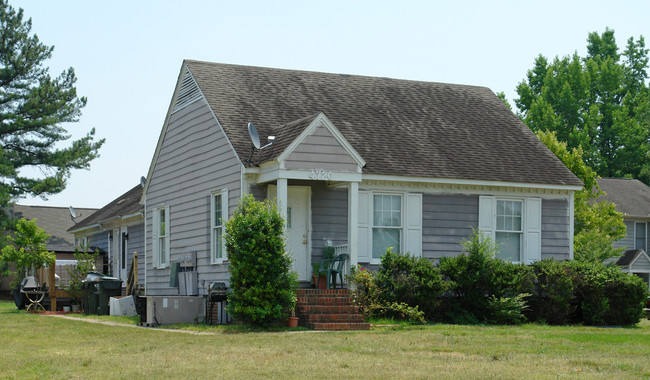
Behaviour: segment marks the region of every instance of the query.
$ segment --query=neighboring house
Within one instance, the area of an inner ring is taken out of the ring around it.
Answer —
[[[154,297],[178,294],[170,285],[171,264],[195,252],[199,295],[205,295],[210,281],[229,281],[228,258],[222,236],[224,221],[231,216],[242,194],[251,193],[258,199],[275,199],[287,221],[287,246],[302,284],[306,284],[311,274],[311,263],[320,261],[324,245],[332,244],[350,253],[350,265],[376,266],[387,247],[433,260],[462,253],[461,241],[470,237],[474,227],[500,242],[502,259],[528,263],[545,258],[570,259],[573,255],[573,194],[583,185],[509,109],[490,89],[482,87],[230,65],[195,61],[184,61],[147,177],[142,198],[146,217],[146,294]],[[254,122],[265,145],[266,136],[276,136],[272,146],[252,151],[247,125]]]
[[[645,280],[650,288],[650,258],[647,252],[650,246],[648,240],[650,217],[650,188],[639,180],[623,178],[600,178],[598,182],[600,189],[606,193],[601,199],[614,203],[617,211],[622,212],[627,232],[626,237],[614,243],[614,247],[624,249],[623,255],[617,260],[609,260],[614,262],[624,271],[635,274]]]
[[[108,274],[123,279],[122,287],[126,286],[127,277],[133,261],[133,253],[138,252],[138,276],[140,283],[144,277],[144,239],[143,208],[139,203],[142,193],[142,186],[138,185],[94,213],[68,230],[79,241],[84,241],[91,247],[97,247],[107,253]]]
[[[614,203],[617,211],[622,212],[627,232],[626,237],[614,243],[614,248],[631,249],[642,249],[648,252],[648,237],[650,218],[650,188],[639,180],[624,178],[602,178],[597,181],[600,189],[606,193],[598,199],[602,199]]]
[[[76,209],[77,215],[75,221],[71,218],[70,209],[66,207],[31,206],[15,204],[11,209],[9,216],[14,219],[19,219],[24,218],[28,220],[37,220],[36,224],[50,235],[46,245],[47,250],[55,252],[57,260],[67,260],[74,259],[75,245],[74,236],[66,231],[77,222],[82,221],[97,210],[92,208],[80,208]],[[2,289],[8,289],[8,283],[3,282]],[[66,273],[58,273],[62,276]]]

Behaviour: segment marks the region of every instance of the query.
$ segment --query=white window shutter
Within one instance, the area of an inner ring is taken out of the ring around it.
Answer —
[[[221,189],[221,197],[222,211],[221,215],[222,221],[221,220],[222,230],[222,256],[225,261],[227,258],[226,244],[224,236],[225,232],[225,223],[229,217],[229,209],[228,202],[229,204],[228,192],[228,188]]]
[[[481,235],[489,236],[493,241],[495,240],[496,218],[496,198],[492,196],[479,196],[479,223],[478,228]]]
[[[525,223],[526,227],[525,242],[525,252],[524,263],[529,264],[541,260],[541,233],[542,225],[541,227],[542,202],[540,198],[527,198],[525,210],[526,218]]]
[[[167,205],[164,210],[165,214],[165,248],[164,257],[165,255],[163,266],[167,268],[170,264],[170,209]]]
[[[158,209],[154,209],[152,212],[152,245],[153,267],[160,267],[160,259],[158,254],[159,250],[159,246],[158,239],[159,235],[157,227],[159,223]]]
[[[370,226],[371,222],[370,215],[370,193],[367,191],[358,191],[358,254],[357,258],[358,262],[370,262],[371,243],[370,245],[371,233]]]
[[[405,229],[406,233],[405,246],[405,251],[416,257],[422,256],[422,194],[406,194],[406,213],[405,217],[406,222]]]

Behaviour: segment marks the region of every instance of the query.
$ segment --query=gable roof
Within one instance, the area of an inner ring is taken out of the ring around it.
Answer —
[[[37,225],[51,235],[46,245],[48,250],[58,252],[74,252],[74,236],[66,231],[75,224],[70,217],[69,207],[31,206],[14,204],[13,208],[13,217],[18,219],[23,218],[30,220],[37,219]],[[78,217],[77,220],[83,221],[93,214],[98,209],[90,208],[76,208]]]
[[[579,186],[583,185],[508,108],[490,89],[483,87],[360,76],[243,66],[186,60],[186,65],[243,163],[250,153],[250,141],[246,127],[248,122],[255,123],[261,137],[276,135],[275,156],[280,148],[288,146],[316,114],[323,112],[366,162],[364,173],[373,174]],[[272,152],[255,152],[253,160],[259,163],[261,158],[273,158]]]
[[[600,189],[606,193],[600,198],[616,204],[616,210],[627,216],[638,217],[650,217],[650,187],[636,179],[620,178],[599,178],[598,182]]]
[[[139,184],[117,198],[87,218],[67,230],[70,232],[76,232],[85,228],[120,217],[132,215],[142,211],[143,207],[139,203],[143,189],[141,185]]]

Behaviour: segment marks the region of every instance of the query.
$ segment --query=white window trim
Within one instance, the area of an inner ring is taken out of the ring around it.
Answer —
[[[509,198],[497,197],[495,205],[496,205],[495,220],[495,232],[494,241],[497,242],[496,235],[498,233],[516,233],[520,235],[520,249],[519,256],[521,260],[514,260],[511,262],[516,263],[524,262],[526,261],[524,257],[526,251],[525,247],[526,217],[526,204],[525,199],[521,198]],[[499,230],[497,226],[498,226],[498,205],[499,201],[504,202],[519,202],[521,205],[521,227],[519,231],[511,230]]]
[[[408,252],[412,255],[421,257],[422,253],[422,194],[396,191],[370,191],[360,191],[359,202],[367,202],[367,214],[360,217],[359,228],[368,231],[364,233],[360,233],[359,242],[360,246],[365,245],[367,250],[367,256],[357,258],[359,262],[366,262],[372,265],[377,265],[381,263],[381,258],[376,258],[372,257],[372,247],[374,223],[374,195],[401,195],[401,206],[400,247],[394,247],[395,252]],[[418,206],[414,209],[408,207],[410,201],[415,201]],[[361,236],[364,236],[367,241],[361,242]]]
[[[153,263],[154,268],[161,269],[169,267],[170,263],[170,209],[168,205],[165,205],[152,209],[153,214],[152,221],[152,233],[153,237],[152,241]],[[159,214],[161,210],[164,210],[166,222],[165,227],[165,244],[164,261],[161,261],[161,258],[159,254],[159,222],[160,224]]]
[[[541,218],[542,202],[541,198],[535,197],[515,197],[493,196],[479,196],[479,230],[482,235],[489,236],[492,240],[496,242],[496,237],[497,201],[503,200],[508,201],[522,201],[522,230],[521,261],[511,261],[514,263],[520,263],[531,264],[535,261],[541,260]],[[532,213],[537,210],[537,214]]]
[[[637,224],[645,224],[645,247],[641,248],[645,251],[648,246],[648,223],[644,221],[634,221],[634,249],[638,249],[636,243],[637,245]]]
[[[400,247],[392,247],[394,251],[403,252],[405,233],[405,209],[404,205],[406,193],[388,192],[371,192],[370,201],[371,217],[369,222],[370,226],[370,264],[380,264],[381,260],[381,257],[384,253],[378,258],[373,256],[373,249],[374,251],[373,242],[374,231],[376,228],[387,229],[397,229],[400,234]],[[374,221],[374,197],[382,195],[396,196],[395,195],[400,196],[400,227],[390,226],[375,226]]]
[[[211,264],[222,264],[228,260],[224,236],[225,228],[225,222],[228,218],[228,188],[223,189],[212,192],[210,198],[210,220],[211,224],[210,229],[210,256]],[[221,226],[222,242],[222,258],[216,258],[214,235],[214,229]],[[215,196],[221,196],[221,205],[222,209],[221,216],[222,220],[220,226],[217,222],[214,211],[215,207]]]

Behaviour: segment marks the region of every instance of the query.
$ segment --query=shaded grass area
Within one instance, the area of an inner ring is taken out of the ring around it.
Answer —
[[[463,326],[451,325],[409,326],[401,325],[360,332],[238,332],[232,328],[205,326],[192,328],[208,334],[197,335],[128,326],[104,326],[83,321],[36,315],[14,310],[11,303],[0,300],[0,356],[2,360],[0,378],[32,379],[39,378],[184,378],[477,378],[553,378],[557,377],[623,379],[650,377],[650,323],[646,319],[636,328],[556,327],[531,324],[519,326]]]

